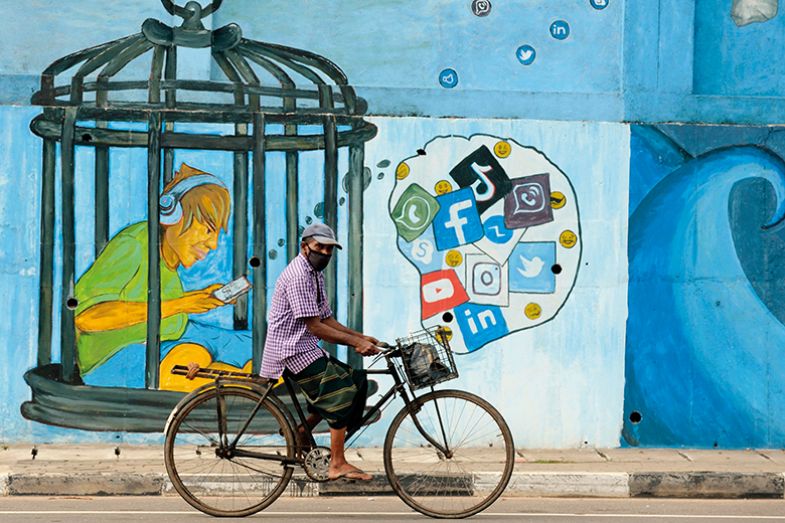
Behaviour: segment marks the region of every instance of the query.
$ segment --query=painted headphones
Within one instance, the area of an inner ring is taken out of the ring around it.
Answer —
[[[182,207],[180,202],[182,198],[187,192],[196,187],[204,185],[217,185],[226,189],[225,184],[215,176],[207,173],[203,173],[190,176],[177,183],[171,188],[160,196],[159,201],[160,212],[159,221],[162,225],[173,225],[177,223],[182,219],[183,213]]]

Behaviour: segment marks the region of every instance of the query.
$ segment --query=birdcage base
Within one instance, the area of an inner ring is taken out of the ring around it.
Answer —
[[[32,392],[32,399],[21,404],[21,413],[27,419],[50,425],[93,431],[134,432],[163,432],[169,414],[176,404],[184,397],[185,393],[169,391],[115,387],[99,387],[80,384],[71,384],[61,381],[62,370],[60,364],[50,364],[31,369],[23,375]],[[258,433],[267,433],[278,430],[278,425],[271,419],[259,418],[253,425],[252,430]],[[369,396],[378,390],[378,383],[369,380]],[[281,393],[278,398],[291,407],[291,399]]]

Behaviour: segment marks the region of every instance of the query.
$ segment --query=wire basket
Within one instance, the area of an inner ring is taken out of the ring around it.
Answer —
[[[437,326],[413,333],[406,337],[397,339],[397,344],[401,351],[401,359],[407,380],[412,390],[416,390],[457,378],[458,374],[449,343],[449,329]]]

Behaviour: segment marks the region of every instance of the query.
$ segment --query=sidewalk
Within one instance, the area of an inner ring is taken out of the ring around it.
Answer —
[[[729,498],[752,497],[783,498],[785,493],[785,450],[743,450],[737,451],[670,449],[618,449],[519,450],[513,475],[505,496],[563,497],[668,497]],[[161,447],[151,446],[69,445],[37,445],[33,456],[33,445],[13,445],[0,448],[0,494],[5,495],[61,495],[84,496],[107,495],[175,495],[165,471]],[[348,449],[347,459],[375,475],[374,482],[355,482],[313,483],[298,475],[290,484],[287,495],[294,496],[339,495],[379,495],[391,492],[384,475],[381,448]]]

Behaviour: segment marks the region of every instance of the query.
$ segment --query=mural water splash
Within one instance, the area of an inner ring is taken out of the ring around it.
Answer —
[[[758,147],[730,147],[689,160],[662,178],[646,195],[629,218],[629,311],[627,334],[624,441],[630,445],[719,447],[779,447],[785,443],[785,421],[776,418],[785,408],[785,360],[771,354],[785,346],[785,328],[758,294],[746,275],[734,240],[730,212],[739,182],[752,178],[764,180],[774,193],[776,208],[752,234],[771,235],[780,229],[785,213],[785,161]],[[744,200],[745,213],[763,215],[759,207],[764,199]],[[656,166],[644,165],[641,181],[648,184]],[[638,167],[634,153],[631,168],[631,187],[637,183]],[[642,134],[637,134],[639,144],[646,141]]]

